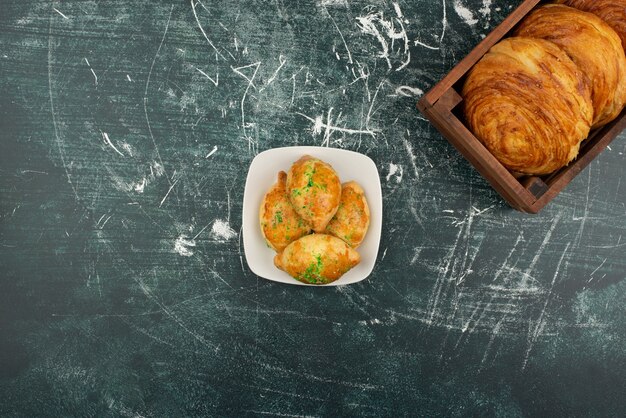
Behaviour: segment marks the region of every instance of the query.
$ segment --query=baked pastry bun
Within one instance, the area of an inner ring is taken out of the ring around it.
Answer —
[[[623,48],[626,50],[626,0],[559,0],[555,3],[560,3],[583,11],[592,13],[599,17],[615,30],[621,39]]]
[[[576,65],[558,46],[545,40],[520,37],[510,37],[493,46],[470,71],[463,86],[464,110],[467,123],[473,133],[506,168],[519,173],[534,175],[548,174],[568,164],[578,154],[580,142],[588,136],[593,116],[589,84]]]
[[[312,228],[316,232],[323,232],[329,222],[335,214],[338,208],[341,195],[341,184],[338,176],[330,165],[316,158],[306,155],[294,163],[288,172],[286,186],[289,198],[296,211]]]
[[[274,261],[276,267],[286,272],[299,281],[311,284],[325,284],[333,282],[360,262],[360,254],[340,239],[330,235],[320,234],[311,234],[303,237],[292,243],[281,253],[275,256]]]
[[[259,212],[260,225],[263,236],[268,246],[278,252],[283,251],[290,243],[311,232],[311,228],[297,213],[293,208],[286,192],[286,182],[287,174],[283,171],[279,172],[277,181],[265,195],[261,204]]]
[[[358,183],[351,181],[342,185],[342,192],[339,207],[335,215],[331,220],[326,228],[326,232],[343,240],[353,248],[357,248],[364,239],[368,229],[370,221],[370,213],[369,208],[364,191]]]
[[[563,5],[549,4],[538,8],[527,16],[516,29],[514,35],[519,36],[545,39],[556,44],[563,49],[589,79],[591,87],[594,112],[592,129],[600,127],[614,120],[621,112],[626,102],[626,59],[619,36],[610,26],[597,16]]]

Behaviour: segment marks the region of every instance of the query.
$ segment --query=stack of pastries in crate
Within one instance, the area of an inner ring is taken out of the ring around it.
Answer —
[[[470,71],[463,85],[464,111],[467,123],[472,132],[507,169],[518,175],[547,175],[569,164],[578,155],[581,142],[586,139],[591,131],[609,123],[619,116],[626,103],[626,4],[626,0],[563,0],[556,2],[566,4],[548,4],[541,6],[526,16],[509,37],[494,45]]]

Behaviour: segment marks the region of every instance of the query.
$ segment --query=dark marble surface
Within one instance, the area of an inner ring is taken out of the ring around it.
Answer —
[[[534,416],[622,416],[626,408],[626,174],[624,133],[537,217],[514,212],[415,109],[415,103],[520,2],[495,0],[393,1],[304,0],[230,1],[1,1],[0,8],[0,416],[196,416]],[[375,160],[383,183],[384,225],[377,265],[369,279],[349,287],[312,289],[278,284],[254,276],[247,267],[240,237],[242,198],[248,165],[259,151],[288,145],[328,145],[362,152]]]

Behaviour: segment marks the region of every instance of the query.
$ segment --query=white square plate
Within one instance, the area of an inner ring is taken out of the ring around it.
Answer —
[[[282,170],[287,172],[295,161],[307,154],[327,162],[335,169],[342,183],[353,180],[359,183],[364,190],[370,210],[370,227],[364,240],[357,250],[361,256],[361,262],[338,280],[325,286],[351,284],[361,281],[371,274],[376,261],[381,234],[382,220],[382,196],[380,180],[376,165],[368,156],[352,151],[323,147],[306,147],[302,146],[271,149],[258,154],[251,163],[246,182],[243,203],[243,235],[245,256],[252,272],[266,279],[289,284],[313,286],[320,286],[301,283],[274,266],[273,260],[276,253],[267,246],[261,232],[259,220],[259,209],[263,198],[268,189],[276,182],[278,172]]]

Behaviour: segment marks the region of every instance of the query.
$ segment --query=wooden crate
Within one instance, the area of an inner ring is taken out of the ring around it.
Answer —
[[[433,124],[465,157],[512,207],[523,212],[537,213],[550,201],[579,173],[620,134],[626,126],[626,109],[611,123],[593,132],[581,145],[578,157],[567,166],[547,176],[528,176],[517,178],[512,174],[496,159],[470,131],[464,123],[462,113],[462,98],[460,93],[466,75],[490,48],[508,35],[517,24],[539,4],[542,0],[526,0],[514,11],[436,85],[418,101],[418,108]]]

